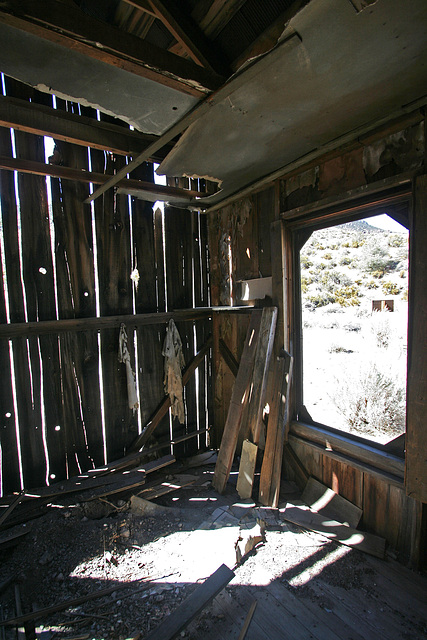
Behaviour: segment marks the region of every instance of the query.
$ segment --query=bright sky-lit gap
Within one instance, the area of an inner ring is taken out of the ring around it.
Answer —
[[[45,407],[44,396],[44,371],[42,354],[41,352],[40,337],[38,337],[37,342],[39,360],[40,368],[40,396],[41,418],[41,429],[43,446],[46,464],[46,473],[45,480],[47,487],[50,483],[50,470],[49,453],[47,439],[47,428]]]

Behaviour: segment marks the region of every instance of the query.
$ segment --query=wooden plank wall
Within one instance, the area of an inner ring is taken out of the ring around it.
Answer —
[[[0,171],[2,279],[0,290],[0,323],[84,318],[159,312],[210,305],[206,219],[198,213],[171,209],[153,212],[152,204],[109,191],[91,205],[82,204],[89,194],[89,185],[65,180]],[[133,370],[137,370],[140,410],[134,414],[128,405],[125,366],[118,361],[119,327],[17,338],[0,341],[0,365],[4,374],[0,394],[1,493],[39,486],[65,478],[121,456],[164,398],[162,349],[166,327],[164,322],[154,325],[127,328]],[[209,400],[211,359],[207,358],[185,390],[186,425],[171,424],[167,415],[155,433],[156,443],[211,424]],[[67,167],[113,174],[125,164],[126,157],[57,141],[53,161]],[[44,137],[0,128],[0,155],[45,162]],[[187,364],[211,333],[210,320],[179,322]],[[53,98],[5,77],[6,94],[53,107]],[[56,108],[97,119],[97,111],[56,98]],[[205,436],[181,444],[174,453],[190,453],[206,446]],[[134,177],[153,182],[153,165],[145,162],[135,173]],[[135,267],[139,273],[138,287],[129,277]]]
[[[283,224],[276,220],[280,217],[286,221],[290,208],[297,216],[298,208],[311,203],[314,212],[317,201],[321,203],[325,198],[345,200],[346,194],[350,189],[363,188],[383,179],[390,180],[408,171],[420,170],[424,161],[424,125],[422,113],[415,113],[406,120],[355,143],[354,148],[338,150],[314,166],[303,167],[277,181],[275,187],[233,203],[209,215],[212,299],[214,305],[234,305],[233,292],[236,280],[273,275],[273,295],[283,308],[279,310],[280,332],[292,354],[294,346],[293,307],[296,295],[290,296],[293,260],[291,242],[280,236],[283,232]],[[309,473],[361,508],[364,514],[361,527],[385,537],[400,559],[417,566],[422,554],[420,547],[425,531],[425,518],[422,503],[406,495],[406,486],[389,483],[377,473],[370,473],[322,454],[322,452],[294,438],[296,454]],[[230,370],[219,354],[215,352],[215,427],[219,445],[234,380]],[[239,358],[242,340],[239,330],[244,318],[238,317],[231,318],[226,315],[214,322],[214,340],[222,338],[234,355]],[[396,132],[407,142],[407,146],[396,146]],[[295,480],[292,470],[285,465],[286,476]],[[273,256],[270,251],[270,227],[276,235],[272,237]],[[285,290],[283,285],[284,278],[288,282]],[[272,260],[275,264],[272,273]]]
[[[269,188],[208,215],[209,236],[211,293],[213,306],[236,306],[236,283],[240,280],[271,276],[270,224],[274,219],[275,188]],[[215,429],[212,435],[212,445],[219,447],[229,407],[234,381],[234,376],[216,348],[214,352],[214,363],[215,395],[214,399]],[[215,314],[213,330],[217,345],[222,339],[238,362],[240,360],[249,320],[249,315]]]
[[[407,496],[403,482],[401,486],[387,482],[387,478],[382,479],[377,475],[372,475],[343,462],[331,458],[300,440],[292,439],[292,448],[309,474],[363,510],[360,528],[384,537],[387,541],[390,550],[395,552],[402,562],[418,567],[420,555],[420,532],[422,513],[422,504]],[[290,466],[286,464],[285,471],[286,477],[297,482],[294,472]]]

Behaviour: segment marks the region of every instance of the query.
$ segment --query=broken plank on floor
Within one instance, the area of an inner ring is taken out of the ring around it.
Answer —
[[[147,636],[147,640],[172,640],[207,606],[230,581],[235,576],[234,572],[225,565],[221,565],[218,569],[201,584],[196,589],[183,603],[162,622],[158,626],[154,631]]]
[[[284,510],[281,510],[282,516],[285,520],[309,530],[314,531],[344,545],[351,547],[375,556],[383,559],[385,551],[385,539],[378,536],[357,530],[347,526],[339,522],[331,520],[313,511],[306,507],[288,504]]]

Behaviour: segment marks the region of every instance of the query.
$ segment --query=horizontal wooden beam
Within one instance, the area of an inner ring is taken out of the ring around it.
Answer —
[[[120,155],[137,155],[143,151],[151,144],[157,140],[157,136],[140,133],[121,126],[70,113],[17,98],[0,96],[0,126],[39,135],[47,136],[70,143],[108,151]],[[173,145],[167,145],[150,159],[159,163],[171,149]]]
[[[20,337],[27,337],[68,332],[97,331],[110,328],[119,327],[123,323],[129,327],[135,327],[168,323],[170,319],[177,321],[190,321],[208,318],[212,315],[212,308],[196,308],[198,309],[179,310],[172,312],[149,313],[145,314],[111,316],[96,318],[79,318],[43,321],[24,323],[0,324],[0,338],[9,339]]]
[[[48,176],[68,180],[97,184],[105,184],[111,177],[111,175],[91,172],[59,165],[46,164],[35,161],[0,156],[0,169],[35,175]],[[132,179],[123,179],[116,185],[123,192],[132,193],[137,197],[141,196],[145,193],[152,195],[158,200],[181,199],[186,203],[193,199],[206,197],[205,193],[173,187]]]
[[[350,437],[344,432],[341,433],[333,432],[321,427],[308,425],[304,423],[295,421],[291,423],[290,431],[294,436],[298,436],[303,439],[319,445],[330,451],[346,455],[356,460],[393,475],[399,478],[403,478],[404,474],[405,462],[404,460],[381,449],[381,445],[374,446],[354,437]]]
[[[30,0],[9,0],[1,5],[0,22],[62,46],[66,48],[175,89],[181,92],[200,98],[221,85],[225,79],[203,68],[191,61],[175,55],[140,38],[91,17],[72,4],[51,0],[35,3]]]

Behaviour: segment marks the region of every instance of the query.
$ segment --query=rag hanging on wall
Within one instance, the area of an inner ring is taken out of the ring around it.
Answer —
[[[183,394],[182,375],[181,371],[185,364],[182,348],[182,343],[180,335],[172,318],[168,324],[162,351],[162,355],[165,357],[164,368],[164,385],[165,391],[169,396],[171,403],[171,408],[172,416],[177,418],[182,425],[185,419],[185,414],[183,398]]]
[[[119,343],[119,347],[118,356],[119,362],[124,363],[126,367],[127,391],[129,408],[135,413],[139,406],[136,385],[136,378],[131,366],[130,353],[128,347],[128,338],[125,324],[120,324]]]

